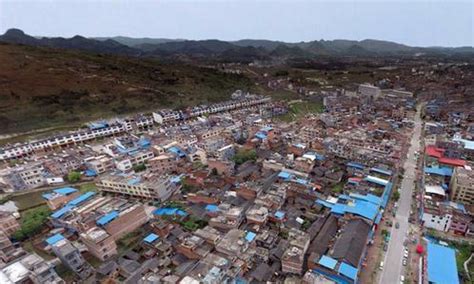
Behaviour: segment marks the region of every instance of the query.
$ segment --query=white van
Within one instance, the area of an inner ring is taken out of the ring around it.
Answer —
[[[384,264],[383,260],[382,262],[381,260],[379,268],[381,270],[383,270]]]

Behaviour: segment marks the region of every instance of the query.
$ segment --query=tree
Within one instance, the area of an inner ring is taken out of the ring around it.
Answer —
[[[40,206],[26,211],[22,214],[22,218],[21,225],[20,229],[13,234],[13,238],[20,241],[28,238],[40,233],[49,216],[51,212],[47,206]]]
[[[72,183],[78,182],[79,181],[81,177],[81,173],[76,171],[73,171],[69,172],[67,176],[67,180]]]
[[[257,156],[256,151],[255,149],[248,150],[246,149],[242,149],[237,152],[233,159],[236,164],[239,165],[245,163],[245,162],[250,160],[255,161],[257,160]]]
[[[146,170],[146,165],[144,163],[140,163],[140,164],[134,166],[133,169],[136,172],[140,172]]]
[[[395,202],[396,202],[398,201],[400,197],[400,193],[398,191],[394,191],[392,197]]]

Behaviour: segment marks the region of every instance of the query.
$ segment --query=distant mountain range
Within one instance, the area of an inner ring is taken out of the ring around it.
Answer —
[[[203,40],[195,40],[152,38],[133,38],[120,36],[116,37],[88,38],[80,36],[75,36],[71,38],[51,37],[53,38],[31,36],[18,29],[10,29],[0,36],[0,41],[4,42],[27,45],[80,50],[98,53],[114,54],[132,56],[143,56],[176,59],[184,58],[197,59],[207,59],[223,61],[244,62],[250,62],[256,60],[269,60],[275,58],[312,58],[320,56],[328,57],[333,56],[363,57],[380,56],[396,56],[433,55],[448,56],[457,55],[466,56],[474,55],[474,47],[458,47],[454,48],[432,47],[425,48],[409,46],[393,42],[369,39],[360,41],[348,40],[314,41],[294,43],[288,43],[280,41],[246,39],[237,41]]]

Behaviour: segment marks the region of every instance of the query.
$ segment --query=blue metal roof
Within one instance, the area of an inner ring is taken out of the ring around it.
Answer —
[[[168,215],[168,216],[172,215],[187,216],[187,213],[181,209],[168,207],[164,207],[162,208],[157,209],[152,213],[155,215],[163,216],[164,215]]]
[[[382,205],[381,203],[382,208],[385,208],[387,206],[390,196],[392,189],[392,183],[390,182],[385,186],[384,191],[382,195]]]
[[[427,250],[427,266],[428,282],[436,284],[442,284],[446,283],[453,284],[459,284],[459,279],[457,271],[455,251],[453,249],[429,242],[428,241]]]
[[[87,169],[84,173],[87,177],[92,177],[97,176],[97,175],[96,171],[91,169]]]
[[[47,244],[49,245],[53,245],[58,242],[64,239],[66,239],[62,235],[58,233],[59,234],[56,234],[46,239]]]
[[[103,226],[107,224],[119,216],[119,212],[115,210],[106,214],[97,220],[97,225]]]
[[[68,205],[74,206],[78,205],[83,202],[95,195],[95,192],[87,192],[74,199],[69,202],[68,201]]]
[[[371,167],[371,171],[376,172],[381,174],[390,176],[392,175],[392,171],[388,170],[381,169],[379,168],[373,167],[372,169]]]
[[[332,206],[331,212],[336,214],[343,215],[346,211],[346,205],[337,203]]]
[[[175,146],[173,146],[169,148],[168,151],[178,155],[179,157],[183,157],[187,155],[179,148]]]
[[[350,193],[350,197],[355,198],[353,199],[358,199],[367,201],[377,205],[381,205],[382,203],[382,199],[379,197],[372,194],[368,194],[364,195],[356,193]]]
[[[322,266],[332,270],[334,269],[337,263],[337,260],[331,257],[324,255],[323,255],[319,261],[318,264],[322,265]]]
[[[67,205],[62,208],[58,210],[53,213],[52,213],[51,217],[55,219],[62,217],[62,216],[70,211],[73,207],[74,206]]]
[[[341,263],[338,270],[339,273],[355,281],[356,281],[357,277],[358,269],[349,264],[344,263],[346,262],[341,262]]]
[[[359,163],[354,162],[350,162],[346,164],[349,167],[356,168],[362,170],[366,167],[365,166]]]
[[[453,171],[451,168],[447,167],[442,167],[434,166],[432,167],[425,167],[424,170],[425,173],[430,174],[438,175],[443,176],[452,176],[453,172]]]
[[[159,239],[159,236],[153,233],[151,233],[143,239],[144,241],[148,243],[152,243],[156,240]]]
[[[61,188],[55,189],[52,191],[54,192],[61,195],[68,195],[70,194],[78,191],[77,189],[70,187],[65,187]]]
[[[246,241],[250,242],[254,240],[256,236],[257,235],[253,232],[250,231],[246,233],[245,237]]]

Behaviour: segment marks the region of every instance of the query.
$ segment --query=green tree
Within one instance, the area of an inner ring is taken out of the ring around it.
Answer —
[[[81,173],[76,171],[73,171],[69,172],[67,176],[67,180],[72,183],[78,182],[79,181],[81,177]]]
[[[140,163],[140,164],[134,166],[133,169],[136,172],[140,172],[146,170],[146,165],[144,163]]]
[[[239,165],[245,163],[245,162],[250,160],[255,161],[257,160],[257,157],[256,150],[254,149],[249,150],[245,149],[240,149],[236,154],[233,159],[236,164]]]
[[[22,215],[21,223],[20,229],[13,234],[13,238],[17,240],[24,240],[33,236],[41,232],[45,223],[46,223],[49,216],[51,212],[47,206],[41,206],[25,211]]]
[[[400,197],[400,193],[398,191],[394,191],[392,196],[393,200],[397,202],[398,201]]]

